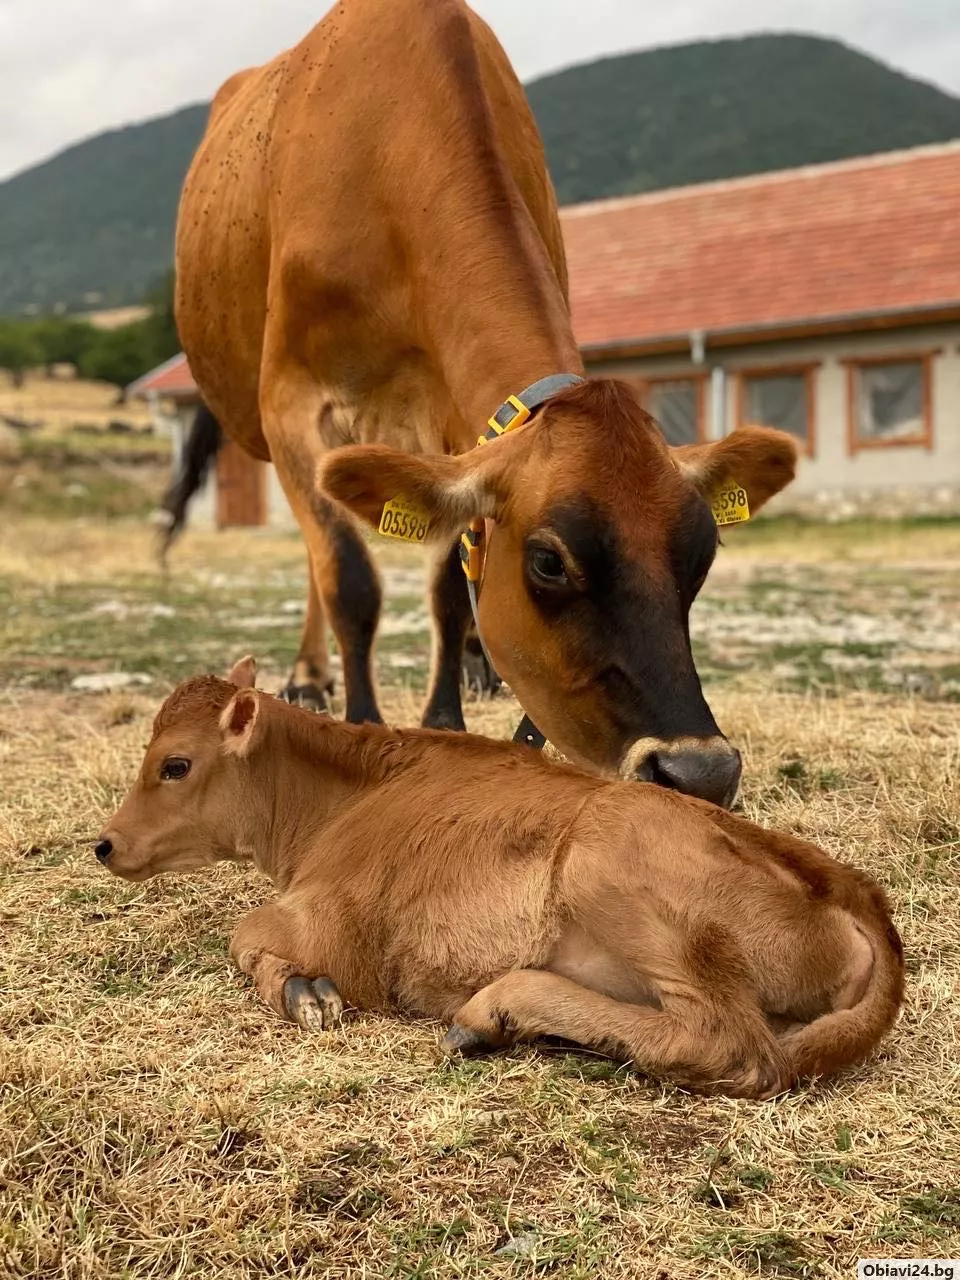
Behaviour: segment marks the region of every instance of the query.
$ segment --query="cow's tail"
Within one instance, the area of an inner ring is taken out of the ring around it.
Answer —
[[[165,562],[168,551],[185,527],[189,502],[202,487],[223,442],[223,438],[218,422],[205,403],[200,401],[184,443],[177,470],[162,500],[161,508],[164,518],[159,551],[161,562]]]
[[[866,1057],[895,1022],[902,1002],[904,987],[903,954],[901,940],[886,910],[869,913],[869,917],[858,916],[857,924],[869,942],[873,953],[873,966],[861,999],[850,1008],[837,1010],[817,1018],[796,1032],[787,1035],[782,1043],[797,1077],[828,1075],[854,1065]]]

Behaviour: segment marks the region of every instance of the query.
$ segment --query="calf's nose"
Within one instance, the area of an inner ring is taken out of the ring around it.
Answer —
[[[105,864],[109,858],[113,850],[112,842],[107,838],[102,838],[96,843],[94,851],[96,857],[101,864]]]
[[[740,754],[724,739],[720,738],[695,745],[687,743],[677,744],[662,743],[635,760],[632,775],[635,780],[652,782],[724,807],[729,807],[735,799],[741,776],[742,767]]]

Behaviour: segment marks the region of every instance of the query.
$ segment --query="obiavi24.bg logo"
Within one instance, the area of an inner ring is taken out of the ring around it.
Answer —
[[[960,1280],[960,1259],[860,1259],[858,1263],[857,1276],[859,1280],[898,1280],[902,1277],[911,1280],[915,1277],[921,1280]]]

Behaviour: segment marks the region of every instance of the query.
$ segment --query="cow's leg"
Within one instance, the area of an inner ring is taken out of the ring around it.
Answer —
[[[382,721],[374,689],[372,669],[372,649],[380,614],[381,590],[376,570],[354,519],[341,507],[317,491],[316,471],[324,452],[317,436],[316,423],[302,409],[273,417],[264,412],[264,428],[277,473],[308,546],[314,590],[337,640],[342,661],[347,720],[356,723]],[[322,669],[314,679],[320,690],[330,677]],[[305,643],[312,618],[309,609],[304,635]],[[312,620],[317,623],[322,615],[315,609]],[[290,683],[299,683],[295,672]]]
[[[502,680],[488,661],[475,624],[471,618],[464,646],[462,667],[464,684],[467,690],[492,697],[499,691],[502,685]]]
[[[422,722],[427,727],[464,730],[461,689],[463,682],[483,693],[494,693],[501,683],[485,659],[472,617],[466,581],[461,565],[458,540],[449,553],[437,562],[431,583],[430,602],[434,625],[434,649],[432,679]]]
[[[308,554],[308,602],[301,643],[290,679],[280,696],[291,703],[308,706],[319,711],[328,711],[327,697],[333,692],[334,683],[330,674],[326,615],[318,592],[312,560]]]
[[[342,663],[347,720],[354,723],[382,722],[374,687],[372,665],[373,646],[379,620],[382,594],[378,575],[359,530],[351,517],[335,503],[315,493],[311,505],[313,519],[307,536],[310,549],[316,587],[337,641]]]
[[[462,666],[465,640],[471,619],[471,612],[465,577],[460,567],[459,540],[447,554],[436,563],[430,589],[430,603],[434,626],[433,667],[429,693],[422,719],[423,726],[465,731],[461,694]]]
[[[447,1052],[477,1053],[544,1036],[559,1037],[633,1063],[641,1071],[698,1089],[714,1089],[735,1096],[759,1099],[772,1097],[792,1083],[790,1071],[758,1009],[744,1007],[729,1008],[690,998],[657,1008],[620,1002],[589,989],[565,977],[542,970],[514,970],[476,993],[459,1011],[443,1043]]]
[[[323,975],[325,949],[329,949],[330,939],[324,938],[319,916],[304,918],[297,909],[273,902],[255,910],[241,920],[231,939],[230,954],[239,969],[252,977],[259,995],[280,1017],[295,1022],[305,1030],[316,1031],[330,1028],[340,1020],[343,1010],[343,1001],[334,983]]]

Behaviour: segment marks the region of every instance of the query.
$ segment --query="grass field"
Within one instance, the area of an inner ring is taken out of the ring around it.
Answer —
[[[731,534],[693,618],[698,657],[719,723],[745,752],[744,810],[754,818],[798,832],[875,875],[891,892],[908,954],[909,992],[904,1016],[876,1059],[852,1073],[761,1105],[692,1097],[592,1055],[522,1049],[497,1058],[452,1065],[439,1058],[440,1026],[356,1015],[338,1032],[312,1039],[267,1013],[226,959],[226,941],[236,918],[271,892],[254,873],[237,868],[128,886],[96,866],[89,842],[133,778],[157,703],[175,680],[253,650],[262,661],[265,687],[278,688],[297,643],[304,557],[296,539],[249,533],[189,535],[164,579],[151,561],[151,534],[143,523],[51,518],[44,500],[0,517],[0,986],[0,1274],[21,1277],[453,1277],[544,1274],[677,1280],[751,1275],[853,1277],[858,1256],[957,1256],[960,1247],[960,525],[814,528],[771,521]],[[427,636],[418,559],[381,545],[389,602],[378,667],[386,712],[399,723],[415,720],[426,674]],[[511,732],[518,709],[505,698],[468,708],[472,727],[500,736]],[[95,674],[136,677],[128,687],[97,695],[72,689],[75,679]]]

